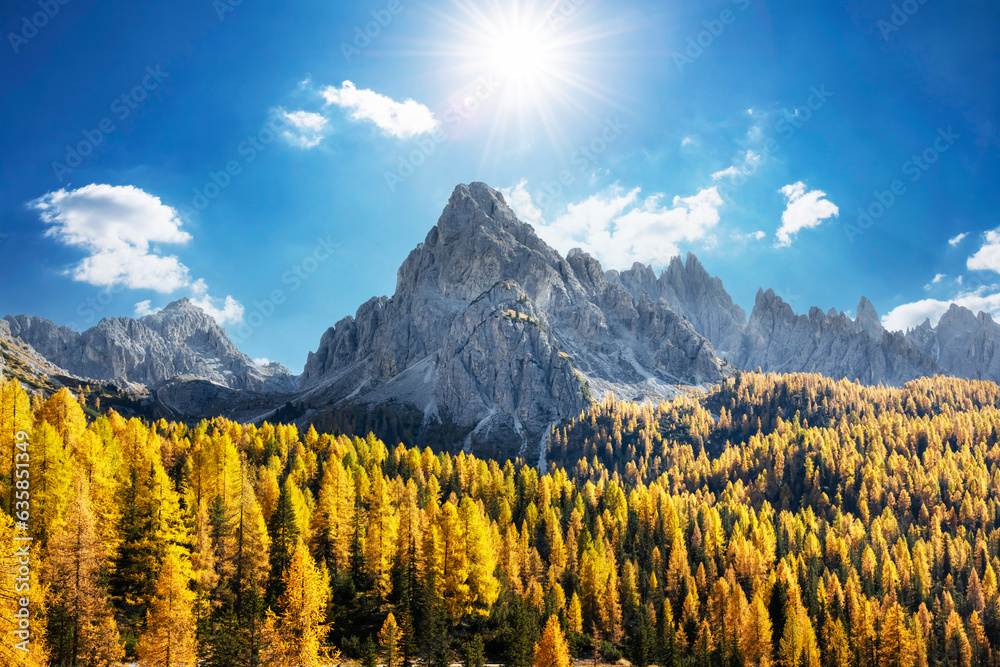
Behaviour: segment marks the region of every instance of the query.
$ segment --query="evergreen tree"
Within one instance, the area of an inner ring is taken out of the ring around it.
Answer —
[[[486,661],[484,643],[481,634],[477,633],[463,646],[462,657],[462,663],[464,667],[485,667]]]
[[[47,579],[49,583],[48,598],[49,613],[48,636],[52,661],[58,664],[109,667],[118,663],[124,657],[117,626],[105,591],[100,580],[103,555],[91,506],[88,480],[79,472],[74,479],[72,496],[64,519],[57,524],[48,546]]]
[[[568,645],[557,617],[553,614],[548,620],[543,630],[540,641],[535,647],[532,667],[571,667],[571,660]]]
[[[379,645],[383,662],[386,667],[398,667],[399,657],[399,629],[394,616],[390,611],[379,633]]]
[[[194,615],[194,595],[189,586],[192,579],[192,575],[188,556],[180,546],[171,545],[167,548],[165,557],[157,579],[155,594],[148,609],[145,632],[139,641],[139,658],[142,665],[150,667],[167,667],[180,666],[195,667],[197,663]]]

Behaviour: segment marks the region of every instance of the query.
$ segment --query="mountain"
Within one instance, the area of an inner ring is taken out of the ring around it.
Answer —
[[[977,315],[967,308],[953,304],[941,317],[936,327],[932,327],[928,320],[907,332],[906,338],[909,343],[924,354],[935,359],[949,374],[972,379],[982,379],[1000,382],[1000,327],[988,313],[981,312]]]
[[[314,405],[336,403],[391,404],[422,414],[422,427],[452,423],[464,434],[467,448],[482,440],[514,443],[521,448],[539,441],[552,424],[576,415],[592,400],[610,393],[632,400],[657,399],[677,395],[677,386],[719,382],[724,374],[711,342],[664,302],[647,294],[637,299],[618,280],[609,280],[597,259],[575,250],[563,258],[537,236],[531,226],[519,221],[500,193],[481,183],[457,186],[438,222],[399,268],[394,296],[371,299],[324,334],[316,352],[309,355],[302,378],[303,397]]]
[[[20,315],[0,319],[0,343],[6,345],[4,374],[45,386],[65,381],[76,387],[103,380],[103,395],[137,414],[192,419],[218,413],[240,421],[292,420],[355,433],[378,432],[382,437],[506,456],[539,452],[542,466],[549,426],[574,418],[591,403],[609,396],[635,401],[667,399],[688,388],[716,384],[736,368],[774,372],[810,372],[872,384],[898,385],[922,376],[945,373],[1000,382],[1000,326],[988,315],[953,306],[934,327],[928,322],[904,334],[885,330],[872,303],[862,296],[855,319],[834,310],[798,314],[771,290],[759,289],[750,317],[733,301],[719,278],[711,276],[694,255],[673,259],[662,273],[640,263],[625,271],[604,270],[597,259],[577,249],[562,257],[516,216],[500,193],[481,183],[457,186],[437,223],[400,266],[394,295],[372,298],[324,333],[298,378],[278,363],[261,368],[235,347],[219,324],[186,298],[141,319],[107,318],[81,334],[42,318]],[[29,357],[7,360],[31,348]]]
[[[17,379],[30,388],[54,391],[63,386],[55,377],[67,373],[53,364],[24,341],[13,334],[7,321],[0,319],[0,371],[6,380]]]
[[[657,276],[651,267],[637,263],[628,271],[608,271],[608,279],[622,284],[637,301],[645,294],[655,299],[663,299],[669,307],[690,321],[695,329],[710,340],[720,356],[739,368],[751,370],[759,367],[766,372],[816,372],[838,379],[845,378],[871,384],[901,384],[914,378],[944,372],[935,360],[908,343],[901,334],[886,332],[873,305],[862,296],[855,320],[833,310],[825,313],[814,307],[808,315],[799,315],[771,290],[759,290],[749,320],[743,310],[734,303],[719,278],[710,276],[693,254],[688,254],[685,263],[678,257],[673,258],[666,269]]]
[[[645,291],[654,300],[662,298],[670,308],[687,319],[697,331],[709,339],[720,357],[726,358],[741,350],[746,318],[745,311],[733,302],[719,278],[710,276],[695,255],[688,253],[685,265],[678,256],[673,258],[666,269],[657,278],[652,267],[636,262],[630,270],[620,272],[611,270],[606,273],[608,281],[621,283],[637,301]]]
[[[746,326],[742,347],[734,363],[739,367],[750,370],[759,367],[766,372],[804,372],[819,373],[835,379],[847,378],[869,384],[883,383],[897,385],[918,377],[943,373],[934,359],[909,344],[902,334],[884,331],[874,308],[866,298],[862,297],[854,320],[832,309],[826,313],[815,307],[806,315],[796,315],[790,306],[770,290],[758,290],[754,308]]]
[[[44,318],[26,315],[8,316],[4,319],[11,333],[30,345],[50,362],[79,377],[143,385],[152,389],[179,378],[191,376],[231,389],[259,393],[275,393],[293,391],[297,385],[295,377],[279,363],[260,368],[248,356],[236,349],[221,326],[187,298],[169,304],[162,311],[136,319],[126,317],[104,318],[95,326],[81,333],[55,324]]]

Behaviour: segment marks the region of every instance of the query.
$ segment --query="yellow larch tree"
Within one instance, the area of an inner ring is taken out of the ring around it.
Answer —
[[[91,507],[89,484],[82,472],[77,472],[65,517],[56,523],[48,547],[48,560],[46,566],[46,578],[49,583],[48,594],[48,606],[52,611],[49,629],[50,644],[57,662],[75,664],[85,658],[92,667],[108,667],[117,664],[124,655],[112,609],[100,580],[100,572],[104,556],[98,533],[96,520]]]
[[[570,657],[568,644],[556,615],[551,615],[545,625],[539,642],[535,647],[534,655],[532,667],[571,667],[572,663]]]
[[[138,649],[140,664],[144,667],[195,667],[197,663],[194,608],[195,596],[191,589],[192,573],[188,555],[182,547],[172,544],[167,546],[166,553],[157,579],[155,592],[147,612],[146,629],[140,639]]]
[[[368,508],[368,524],[364,546],[365,569],[374,582],[374,591],[378,600],[386,600],[392,589],[391,570],[392,560],[395,550],[399,519],[391,489],[380,469],[375,469],[371,476],[367,494]],[[375,450],[380,457],[384,446]]]
[[[265,620],[263,657],[266,664],[279,665],[295,665],[299,667],[316,667],[324,663],[327,652],[324,642],[327,626],[325,622],[325,611],[330,592],[326,570],[317,567],[303,541],[299,538],[283,578],[283,592],[278,602],[279,616],[269,609]]]

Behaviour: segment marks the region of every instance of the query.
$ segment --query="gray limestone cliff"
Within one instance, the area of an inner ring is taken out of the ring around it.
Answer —
[[[296,378],[280,364],[261,368],[235,347],[222,327],[187,298],[170,304],[161,311],[136,319],[126,317],[104,318],[95,326],[81,333],[55,324],[44,318],[26,315],[8,316],[4,318],[12,334],[22,339],[52,363],[77,376],[101,380],[115,380],[139,384],[154,388],[181,376],[194,376],[228,388],[261,393],[289,392],[296,388]]]
[[[866,297],[861,299],[856,320],[832,309],[826,313],[813,307],[807,315],[796,315],[790,306],[770,290],[759,290],[754,308],[748,321],[744,343],[736,365],[749,370],[759,367],[766,372],[803,372],[820,373],[836,379],[846,378],[868,384],[901,384],[914,378],[943,372],[934,360],[909,344],[902,335],[884,330],[874,309]]]
[[[952,304],[933,328],[928,320],[906,333],[907,341],[928,356],[934,358],[948,374],[968,378],[1000,382],[1000,327],[988,313],[981,312],[977,315],[967,308]]]
[[[699,385],[723,378],[712,344],[663,300],[647,294],[637,299],[617,280],[608,280],[597,259],[576,250],[564,258],[542,241],[530,226],[519,221],[500,193],[479,182],[457,187],[438,222],[399,268],[394,296],[371,299],[324,334],[316,352],[310,354],[303,375],[303,391],[314,401],[318,395],[331,402],[398,403],[423,412],[425,421],[449,420],[470,431],[468,440],[501,438],[523,445],[537,442],[552,423],[576,416],[587,403],[612,391],[620,398],[642,399],[674,396],[678,385]]]

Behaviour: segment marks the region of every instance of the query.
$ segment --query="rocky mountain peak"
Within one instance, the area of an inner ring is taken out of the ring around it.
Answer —
[[[795,317],[795,313],[789,304],[788,304],[770,288],[766,290],[759,288],[755,298],[755,305],[750,317],[751,322],[756,318],[779,316],[785,318],[791,318]]]
[[[261,368],[235,347],[222,327],[192,301],[185,298],[168,304],[164,309],[137,320],[129,317],[105,317],[95,326],[81,333],[57,326],[44,318],[22,315],[5,317],[11,330],[53,363],[80,377],[142,384],[153,389],[181,377],[194,377],[228,388],[263,393],[287,392],[296,389],[297,379],[282,365]]]
[[[879,315],[873,305],[866,297],[862,296],[857,308],[857,312],[854,324],[856,330],[867,334],[874,340],[880,340],[885,331],[881,323]]]
[[[969,309],[954,303],[952,303],[948,309],[941,317],[938,323],[939,330],[953,330],[963,328],[970,329],[976,327],[979,323],[979,318]]]
[[[537,443],[553,421],[573,416],[590,400],[611,391],[623,398],[675,396],[675,385],[718,381],[722,376],[712,345],[662,299],[656,278],[648,267],[638,268],[654,293],[632,295],[614,272],[605,272],[596,258],[576,250],[564,258],[537,236],[531,226],[518,220],[500,193],[479,182],[458,186],[425,241],[411,252],[398,271],[394,296],[372,300],[324,334],[317,351],[309,357],[303,377],[305,392],[335,402],[383,403],[388,400],[424,416],[423,429],[449,421],[468,433],[469,442],[487,440],[508,443]]]
[[[456,187],[439,219],[436,229],[442,241],[451,242],[464,235],[486,232],[494,234],[505,231],[517,236],[527,231],[533,232],[529,226],[519,221],[501,193],[480,182],[474,182],[470,184],[463,184]]]

